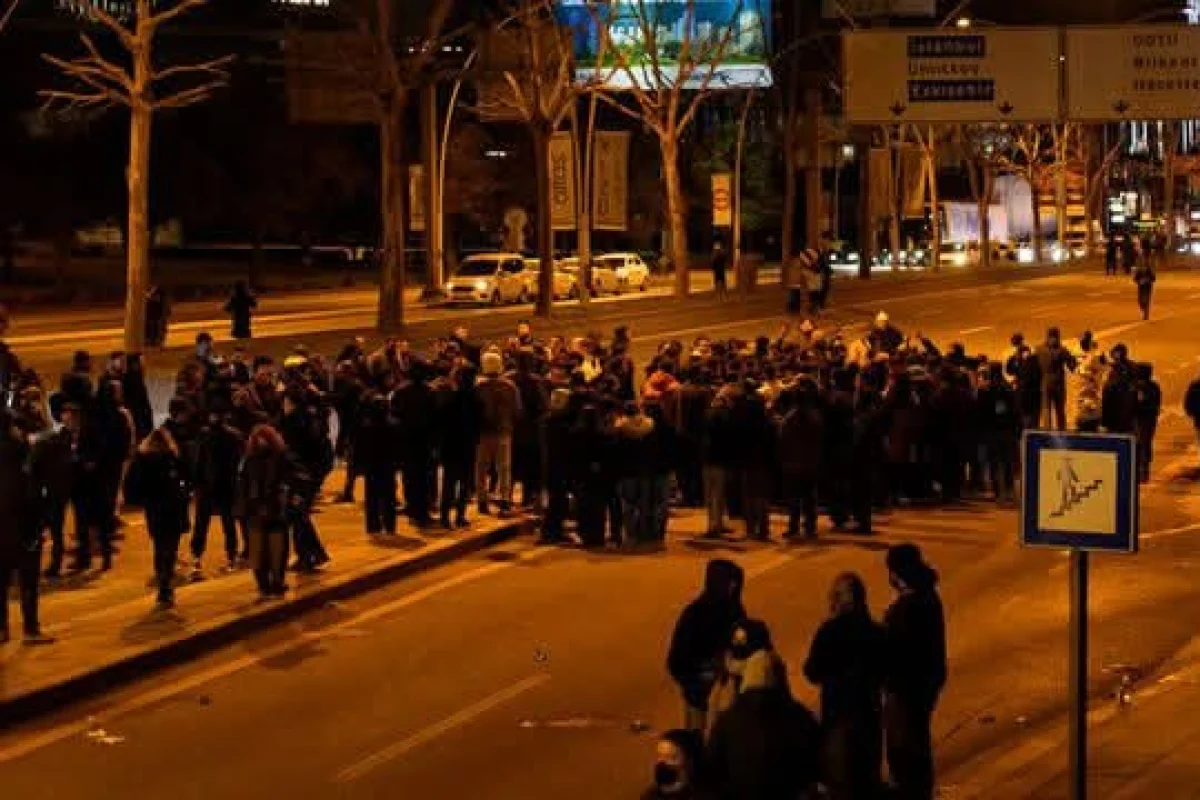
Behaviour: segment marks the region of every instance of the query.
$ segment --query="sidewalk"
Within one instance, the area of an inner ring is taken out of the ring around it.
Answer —
[[[182,562],[192,560],[186,536],[181,547],[177,607],[169,613],[155,613],[150,542],[140,515],[129,513],[111,573],[93,571],[42,586],[41,611],[43,630],[59,640],[49,646],[27,647],[20,644],[20,618],[14,601],[10,606],[10,625],[17,635],[12,643],[0,647],[0,728],[190,658],[327,603],[360,594],[416,572],[427,570],[517,535],[527,526],[521,518],[505,521],[472,515],[472,527],[464,532],[435,530],[419,533],[403,520],[396,537],[367,537],[363,528],[361,504],[321,505],[315,522],[333,561],[316,575],[289,574],[289,593],[282,601],[260,602],[251,571],[223,572],[224,556],[223,536],[217,519],[210,528],[203,581],[191,582]],[[340,485],[340,470],[327,486]]]

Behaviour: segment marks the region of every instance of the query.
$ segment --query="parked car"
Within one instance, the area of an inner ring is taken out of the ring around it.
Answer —
[[[457,272],[444,286],[447,302],[451,304],[489,304],[497,306],[507,303],[523,303],[531,300],[525,273],[525,262],[521,255],[513,253],[488,253],[469,256],[461,262]]]
[[[594,260],[594,264],[606,269],[610,269],[615,273],[618,283],[617,292],[633,290],[644,291],[649,287],[650,279],[650,270],[639,254],[633,253],[613,253],[603,255]]]
[[[605,294],[617,294],[620,289],[620,283],[616,273],[612,268],[601,263],[597,260],[593,260],[591,272],[592,278],[592,295],[597,296]],[[557,265],[558,269],[574,277],[578,286],[581,282],[581,265],[578,257],[571,256],[560,260]]]
[[[579,290],[577,276],[564,270],[556,263],[553,275],[553,300],[572,299],[578,297]],[[540,260],[536,258],[524,258],[526,286],[530,299],[537,299],[539,292],[539,284]]]

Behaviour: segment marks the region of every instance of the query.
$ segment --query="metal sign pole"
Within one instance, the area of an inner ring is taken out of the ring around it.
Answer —
[[[1088,642],[1087,634],[1088,568],[1088,551],[1073,548],[1070,552],[1070,634],[1069,679],[1070,703],[1069,735],[1070,783],[1069,797],[1073,800],[1087,800],[1087,697],[1088,685],[1087,664]]]

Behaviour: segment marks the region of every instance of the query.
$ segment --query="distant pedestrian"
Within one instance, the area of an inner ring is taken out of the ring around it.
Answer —
[[[1139,363],[1135,369],[1136,378],[1135,387],[1137,401],[1136,412],[1137,460],[1139,481],[1145,483],[1150,479],[1154,440],[1162,403],[1162,392],[1160,386],[1153,378],[1153,367],[1147,363]]]
[[[895,796],[904,800],[931,800],[934,792],[934,770],[931,728],[933,714],[947,677],[945,626],[942,604],[937,592],[938,574],[924,560],[919,548],[909,543],[889,548],[886,559],[890,581],[897,595],[884,617],[885,644],[884,705],[883,710],[887,761]]]
[[[844,573],[835,580],[829,594],[830,617],[819,628],[812,642],[804,668],[805,676],[821,689],[821,722],[823,733],[823,781],[832,800],[854,800],[877,797],[881,786],[882,746],[881,704],[884,646],[883,629],[871,618],[863,580],[853,573]]]
[[[723,301],[727,295],[727,277],[728,257],[722,242],[718,239],[713,246],[710,263],[715,295]]]
[[[1142,313],[1143,320],[1149,320],[1150,316],[1153,289],[1157,276],[1150,259],[1146,258],[1135,270],[1133,278],[1137,288],[1137,299],[1139,308]]]
[[[714,559],[707,564],[703,592],[684,609],[677,622],[672,637],[667,660],[668,671],[679,687],[683,696],[685,728],[704,732],[708,723],[709,696],[718,678],[734,627],[746,615],[741,601],[744,573],[738,565],[725,559]]]
[[[244,281],[237,284],[225,305],[225,311],[231,316],[231,336],[236,339],[250,339],[252,335],[251,325],[252,313],[257,307],[257,299]]]
[[[1123,237],[1121,249],[1121,257],[1122,269],[1127,276],[1131,274],[1137,261],[1137,246],[1131,232],[1126,232]]]
[[[823,307],[824,298],[827,293],[825,278],[822,272],[820,253],[813,249],[805,250],[804,277],[806,288],[809,312],[814,316],[818,316]]]
[[[163,347],[167,339],[170,316],[170,304],[164,288],[160,285],[155,285],[149,291],[146,298],[145,321],[145,342],[147,347],[159,348]]]
[[[1120,254],[1120,246],[1115,236],[1110,235],[1105,246],[1105,272],[1106,276],[1115,276],[1118,271],[1118,265]]]

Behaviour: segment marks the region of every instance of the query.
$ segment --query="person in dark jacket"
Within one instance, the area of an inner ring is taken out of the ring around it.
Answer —
[[[338,501],[345,503],[355,503],[354,487],[362,470],[352,446],[355,441],[359,414],[366,392],[366,386],[355,370],[355,363],[348,360],[339,360],[333,380],[333,407],[338,417],[338,431],[334,454],[345,462],[345,481]]]
[[[287,588],[285,581],[288,553],[288,507],[293,503],[294,495],[291,486],[295,462],[289,459],[283,437],[271,425],[260,425],[251,432],[244,457],[238,471],[237,498],[237,514],[245,521],[250,537],[250,564],[262,599],[282,596]]]
[[[814,384],[806,381],[796,389],[789,391],[781,403],[789,409],[779,423],[779,444],[781,471],[781,494],[789,509],[789,523],[784,539],[791,540],[800,536],[802,519],[805,538],[815,539],[817,529],[817,480],[824,472],[822,463],[824,436],[823,421]]]
[[[1195,433],[1195,437],[1199,448],[1200,446],[1200,378],[1191,382],[1184,396],[1183,409],[1186,416],[1191,420]]]
[[[733,425],[738,444],[736,464],[740,481],[742,512],[748,538],[758,541],[769,541],[769,502],[771,491],[771,470],[776,458],[776,431],[767,414],[765,402],[754,385],[746,383],[733,406]]]
[[[284,395],[284,414],[279,429],[294,464],[290,477],[291,501],[286,510],[296,555],[295,570],[310,572],[330,561],[312,519],[312,507],[320,486],[321,454],[323,450],[323,430],[319,420],[312,411],[302,390],[293,386]]]
[[[844,573],[835,580],[830,592],[830,618],[823,622],[813,639],[804,668],[805,677],[821,689],[821,721],[823,732],[823,781],[832,800],[854,800],[877,797],[881,786],[882,746],[881,697],[884,648],[884,635],[881,627],[871,618],[863,582],[855,573]]]
[[[147,294],[145,306],[145,342],[148,347],[161,348],[166,341],[170,316],[170,305],[164,288],[159,285],[154,285]]]
[[[884,726],[889,773],[897,797],[915,800],[931,800],[934,789],[933,752],[931,730],[932,716],[947,678],[945,627],[942,604],[937,592],[938,574],[924,560],[919,548],[910,543],[890,547],[886,559],[890,582],[898,595],[885,614]]]
[[[1134,272],[1133,279],[1137,288],[1137,301],[1144,320],[1149,320],[1150,316],[1152,295],[1153,289],[1157,276],[1150,260],[1147,256]]]
[[[231,316],[231,336],[236,339],[251,339],[251,323],[252,313],[257,307],[257,300],[254,296],[245,282],[239,282],[235,287],[224,308],[225,312]]]
[[[1013,358],[1014,362],[1010,371],[1015,381],[1016,399],[1022,430],[1038,429],[1040,423],[1042,396],[1042,377],[1039,362],[1028,346],[1020,346]]]
[[[721,670],[733,629],[746,615],[741,601],[744,573],[738,565],[725,559],[714,559],[707,563],[703,592],[683,610],[674,628],[667,659],[668,672],[680,688],[685,706],[684,726],[691,730],[704,731],[707,726],[709,696]]]
[[[433,448],[438,439],[435,427],[437,423],[435,397],[428,383],[429,371],[425,361],[414,360],[409,368],[408,377],[391,395],[390,410],[395,432],[395,447],[402,474],[405,512],[413,524],[423,528],[431,525],[430,492],[433,469]]]
[[[565,541],[565,524],[569,511],[571,484],[572,451],[571,430],[575,420],[570,409],[570,391],[564,388],[557,388],[550,393],[549,410],[542,423],[542,438],[545,448],[545,463],[547,498],[546,514],[542,525],[541,538],[543,542],[551,544]]]
[[[1120,250],[1120,246],[1115,236],[1110,236],[1106,242],[1105,251],[1105,274],[1113,276],[1117,275]]]
[[[1045,343],[1038,348],[1035,354],[1041,378],[1042,398],[1042,422],[1045,427],[1060,430],[1066,429],[1066,375],[1076,367],[1076,360],[1069,350],[1062,344],[1060,331],[1056,326],[1048,330]]]
[[[761,649],[746,658],[737,693],[731,705],[719,716],[710,733],[706,762],[707,774],[714,797],[720,800],[792,800],[812,796],[817,787],[818,769],[819,726],[811,712],[793,698],[781,676],[786,674],[771,649]]]
[[[129,354],[126,359],[126,367],[122,379],[122,391],[126,407],[133,417],[136,440],[139,442],[145,439],[153,429],[153,411],[146,382],[144,363],[140,354]]]
[[[544,480],[543,445],[541,438],[541,424],[547,410],[549,390],[543,378],[534,371],[534,357],[532,351],[521,351],[517,354],[515,371],[510,378],[516,387],[520,398],[520,410],[513,433],[513,481],[522,485],[522,506],[539,508]]]
[[[1106,432],[1118,434],[1135,434],[1137,429],[1138,400],[1135,367],[1122,358],[1122,362],[1114,361],[1102,392],[1101,413],[1101,420]]]
[[[738,391],[737,387],[731,385],[722,388],[716,395],[704,418],[702,445],[703,475],[703,492],[707,510],[707,525],[706,536],[714,539],[724,534],[727,506],[727,488],[729,476],[736,466],[738,444],[733,415],[733,407]]]
[[[611,520],[614,541],[619,540],[621,523],[616,488],[616,470],[613,463],[615,446],[611,432],[607,429],[600,409],[589,402],[581,408],[570,433],[572,460],[571,474],[577,503],[578,533],[585,548],[599,548],[605,546],[606,520]]]
[[[440,515],[442,526],[448,529],[451,525],[451,511],[454,512],[453,526],[462,529],[469,525],[466,509],[473,495],[476,455],[480,435],[481,409],[476,390],[476,368],[465,360],[452,371],[452,389],[444,399],[446,404],[439,409],[440,422],[437,427],[441,438],[439,450],[443,473]]]
[[[702,458],[705,422],[705,415],[712,403],[714,394],[707,378],[700,369],[692,371],[680,387],[679,461],[677,469],[677,479],[682,497],[682,506],[689,508],[702,508],[704,501],[703,464]]]
[[[660,738],[656,747],[656,761],[654,771],[654,785],[641,794],[641,800],[707,800],[711,797],[705,785],[703,736],[698,730],[675,729],[665,732]]]
[[[8,601],[10,583],[15,575],[18,586],[25,644],[47,644],[54,641],[42,634],[39,619],[38,581],[41,558],[41,531],[38,522],[38,508],[32,471],[31,449],[27,439],[15,425],[12,416],[6,408],[0,411],[0,645],[10,640]]]
[[[88,535],[90,506],[85,483],[83,442],[81,437],[82,413],[75,403],[65,403],[59,411],[61,426],[58,431],[48,431],[39,436],[33,447],[33,472],[40,509],[41,525],[49,532],[51,540],[51,556],[44,575],[52,581],[60,576],[65,552],[65,524],[67,507],[71,507],[75,523],[75,533],[77,541]]]
[[[140,445],[126,483],[126,496],[129,503],[143,507],[147,529],[152,541],[158,610],[168,610],[174,606],[174,588],[175,568],[181,538],[188,528],[189,480],[186,463],[174,438],[165,427],[159,427]]]
[[[234,512],[237,470],[244,446],[244,437],[229,422],[225,409],[218,407],[209,409],[206,421],[199,431],[195,446],[194,486],[195,492],[195,524],[190,544],[193,561],[193,577],[201,577],[201,562],[207,546],[207,535],[214,511],[221,521],[228,571],[236,568],[239,554],[248,551],[248,542],[240,550]]]
[[[1020,423],[1015,391],[1006,382],[1000,363],[989,364],[986,380],[976,393],[975,406],[978,426],[995,499],[999,503],[1010,502],[1014,497],[1014,483],[1020,432]]]
[[[89,411],[85,412],[82,436],[85,441],[83,448],[88,460],[84,462],[85,479],[84,486],[89,498],[89,511],[87,515],[90,531],[97,537],[104,571],[111,569],[118,497],[123,473],[129,457],[134,435],[129,419],[123,411],[115,387],[106,384],[98,391]],[[79,541],[76,560],[72,567],[73,571],[87,570],[91,565],[91,536],[85,536]]]
[[[1137,461],[1139,481],[1144,483],[1150,480],[1153,445],[1162,404],[1162,394],[1160,386],[1153,378],[1153,367],[1148,363],[1139,363],[1136,367],[1136,413]]]
[[[396,472],[397,464],[389,436],[387,399],[376,393],[369,393],[361,403],[350,445],[358,469],[364,477],[364,518],[367,535],[383,534],[394,535],[397,529],[396,497],[397,485]]]
[[[727,275],[728,257],[721,240],[714,241],[710,262],[710,266],[715,293],[718,299],[725,299],[727,292]]]

